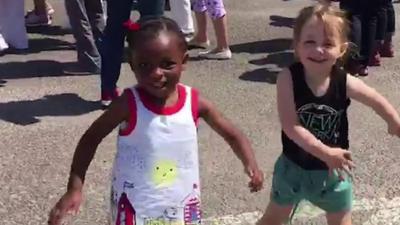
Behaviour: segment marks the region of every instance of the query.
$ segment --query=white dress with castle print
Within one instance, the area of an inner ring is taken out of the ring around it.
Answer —
[[[152,105],[145,93],[137,88],[128,89],[127,93],[131,100],[129,105],[132,116],[129,122],[122,124],[118,141],[118,149],[114,164],[112,176],[111,203],[111,225],[177,225],[200,224],[200,201],[198,151],[196,122],[197,118],[197,92],[189,87],[179,84],[178,89],[179,96],[176,104],[171,107],[160,108]]]

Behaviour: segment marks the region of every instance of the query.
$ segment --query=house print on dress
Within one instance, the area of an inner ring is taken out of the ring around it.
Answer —
[[[127,195],[126,190],[127,189],[133,189],[135,184],[125,181],[123,185],[123,190],[124,190],[120,197],[118,204],[118,211],[115,225],[135,225],[135,214],[136,214],[135,210],[133,206],[130,202]]]
[[[197,188],[198,188],[197,184],[193,184],[193,191],[183,200],[184,208],[184,217],[185,225],[196,225],[201,224],[201,219],[200,200],[199,196],[197,193]]]

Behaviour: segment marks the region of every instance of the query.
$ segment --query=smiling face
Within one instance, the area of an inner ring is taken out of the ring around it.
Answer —
[[[177,166],[175,162],[173,161],[161,160],[163,161],[158,161],[155,165],[153,171],[153,180],[156,185],[161,186],[167,186],[171,184],[176,180],[177,174]]]
[[[180,43],[176,34],[169,32],[163,31],[155,37],[145,41],[141,44],[136,46],[135,49],[132,53],[132,57],[130,61],[131,67],[135,74],[139,87],[143,88],[147,93],[156,98],[166,99],[176,91],[176,86],[179,82],[181,74],[184,69],[184,65],[187,59],[187,53],[182,48],[179,43]]]
[[[335,17],[329,16],[333,18],[327,18],[324,20],[316,16],[312,16],[303,26],[300,33],[299,38],[295,43],[295,47],[296,53],[300,61],[307,70],[321,70],[330,69],[344,53],[346,45],[341,37],[340,28],[334,24]]]

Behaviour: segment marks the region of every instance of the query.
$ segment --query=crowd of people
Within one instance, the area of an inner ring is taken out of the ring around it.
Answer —
[[[264,176],[254,155],[250,140],[237,128],[208,100],[204,98],[198,90],[180,83],[180,77],[188,61],[188,46],[208,48],[207,15],[212,19],[216,37],[216,47],[199,53],[199,57],[210,59],[229,59],[233,56],[228,45],[227,16],[222,0],[170,0],[173,20],[163,16],[165,0],[139,0],[135,6],[141,16],[137,22],[128,21],[134,2],[130,0],[107,1],[107,21],[105,20],[102,0],[66,0],[66,7],[77,46],[77,60],[80,68],[89,72],[101,74],[101,101],[107,108],[82,136],[74,155],[66,192],[51,210],[48,224],[59,225],[68,212],[78,211],[81,201],[86,172],[102,139],[118,127],[117,153],[114,163],[112,177],[110,222],[117,225],[152,224],[199,224],[201,220],[200,201],[200,186],[197,137],[197,125],[200,118],[224,138],[241,161],[250,180],[249,187],[252,192],[259,191],[263,185]],[[297,60],[279,74],[277,82],[277,99],[283,150],[275,164],[268,208],[258,222],[259,225],[281,225],[290,219],[301,200],[308,200],[326,212],[326,217],[329,225],[351,225],[351,214],[353,193],[352,170],[355,166],[349,148],[349,138],[347,112],[351,99],[358,101],[373,109],[388,124],[388,133],[400,137],[400,116],[393,106],[379,93],[351,74],[368,75],[368,66],[380,66],[380,57],[394,57],[394,49],[392,39],[395,29],[395,17],[392,0],[378,0],[363,4],[358,0],[341,0],[339,8],[326,1],[301,9],[295,21],[293,36],[293,47]],[[35,8],[26,14],[24,26],[45,25],[51,24],[53,10],[47,1],[35,1]],[[116,84],[119,77],[125,39],[128,43],[128,61],[138,83],[120,92]],[[2,1],[8,6],[18,8],[22,14],[23,9],[13,1]],[[197,25],[195,32],[191,16],[193,8]],[[10,30],[1,26],[6,42]],[[13,47],[18,48],[14,42],[8,41]]]

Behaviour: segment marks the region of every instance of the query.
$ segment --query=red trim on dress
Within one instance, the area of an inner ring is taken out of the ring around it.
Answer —
[[[139,88],[137,88],[138,93],[141,100],[144,106],[149,110],[156,114],[161,115],[170,115],[174,114],[178,112],[183,108],[187,94],[184,86],[179,84],[177,86],[178,95],[178,99],[176,103],[172,106],[166,106],[164,107],[156,105],[151,101],[151,98],[148,93],[147,93],[143,90]]]
[[[137,120],[137,111],[134,94],[133,93],[131,89],[126,89],[124,92],[127,94],[128,98],[128,105],[130,113],[130,117],[126,128],[119,131],[119,135],[123,136],[127,136],[128,135],[133,131],[136,126]]]
[[[199,117],[198,107],[199,97],[199,93],[197,89],[193,88],[191,88],[191,107],[193,119],[197,128],[199,120]]]

